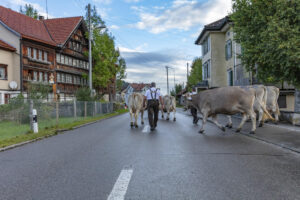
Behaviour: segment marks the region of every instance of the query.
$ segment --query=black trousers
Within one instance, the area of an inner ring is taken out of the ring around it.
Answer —
[[[197,115],[197,109],[193,107],[191,107],[191,113],[193,117],[193,122],[195,123],[198,118]]]
[[[157,125],[159,109],[159,104],[158,100],[148,100],[148,117],[149,123],[151,128],[155,128]]]

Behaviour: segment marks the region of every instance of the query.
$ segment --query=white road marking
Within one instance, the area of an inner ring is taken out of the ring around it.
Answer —
[[[123,169],[120,174],[110,194],[107,199],[108,200],[124,200],[124,198],[126,194],[129,183],[130,182],[133,171],[133,169]]]
[[[148,132],[149,128],[149,125],[145,125],[145,126],[142,132],[144,133]]]

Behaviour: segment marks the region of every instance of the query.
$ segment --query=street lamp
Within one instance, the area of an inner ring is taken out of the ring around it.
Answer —
[[[92,52],[91,45],[92,37],[92,33],[94,29],[98,29],[100,30],[104,28],[105,28],[107,27],[103,25],[94,27],[92,31],[91,23],[90,8],[90,4],[88,4],[88,8],[89,24],[89,86],[91,93],[93,93],[92,90],[93,92],[92,83]]]

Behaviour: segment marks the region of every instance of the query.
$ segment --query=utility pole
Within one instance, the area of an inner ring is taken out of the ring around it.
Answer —
[[[189,71],[189,63],[187,63],[187,81],[188,83]]]
[[[89,88],[92,93],[92,57],[91,53],[92,55],[91,48],[91,34],[92,36],[91,29],[91,6],[92,5],[88,4],[88,16],[89,20],[88,18],[89,24]]]
[[[169,86],[168,75],[168,71],[169,67],[168,66],[164,66],[166,67],[167,75],[167,93],[169,96]]]
[[[47,18],[48,20],[48,7],[47,0],[46,1],[46,8]]]
[[[174,72],[174,90],[176,93],[176,89],[175,78],[175,68],[173,68]]]

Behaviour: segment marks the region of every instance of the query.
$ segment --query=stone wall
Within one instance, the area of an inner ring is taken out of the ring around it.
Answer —
[[[300,113],[300,89],[295,89],[295,112]]]

